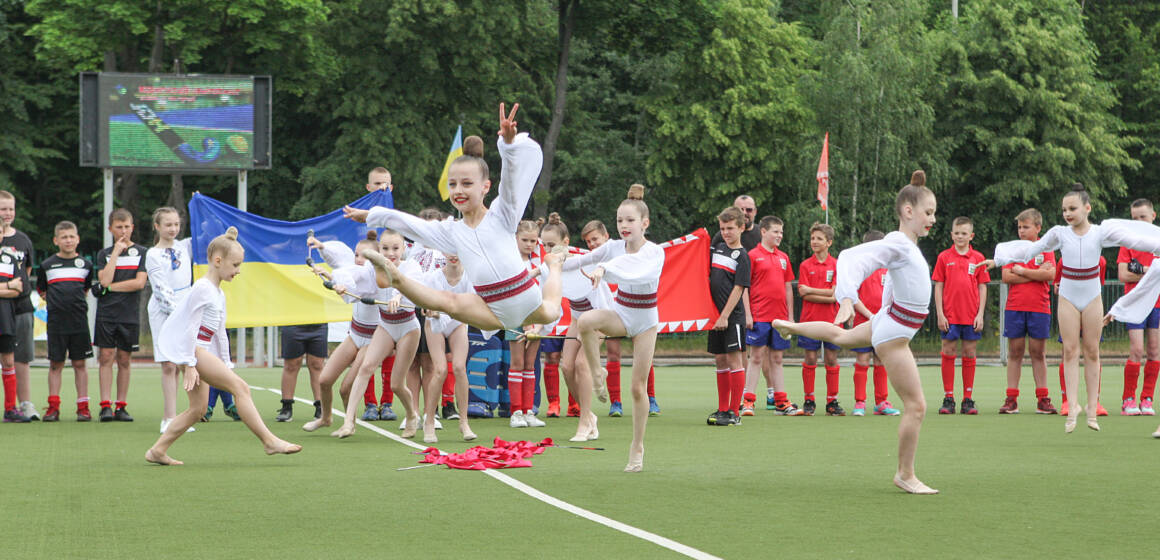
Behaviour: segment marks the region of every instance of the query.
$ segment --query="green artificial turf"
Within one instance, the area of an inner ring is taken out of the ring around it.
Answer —
[[[1149,437],[1158,419],[1119,417],[1120,368],[1106,367],[1104,403],[1114,414],[1101,420],[1100,434],[1081,426],[1068,436],[1061,417],[1033,415],[1034,398],[1023,396],[1020,416],[999,416],[1006,376],[1001,368],[979,367],[976,395],[980,416],[938,416],[942,389],[937,368],[922,368],[929,411],[919,447],[918,476],[943,494],[911,497],[894,488],[897,417],[776,417],[761,408],[740,426],[708,427],[704,418],[716,405],[712,367],[658,367],[656,387],[663,415],[649,419],[644,473],[623,474],[631,432],[630,405],[624,418],[600,418],[602,452],[552,448],[533,458],[534,467],[503,472],[558,499],[721,557],[870,558],[970,558],[1145,554],[1155,522],[1155,477],[1160,442]],[[157,369],[135,368],[129,408],[137,422],[77,424],[69,405],[58,424],[2,425],[4,497],[9,514],[4,533],[4,556],[19,558],[256,558],[392,557],[649,558],[676,557],[673,552],[542,503],[480,473],[435,467],[396,471],[418,463],[412,449],[362,427],[346,441],[330,438],[328,428],[308,435],[300,429],[313,408],[299,403],[292,424],[273,423],[279,395],[262,390],[253,391],[259,410],[277,435],[305,446],[299,455],[267,457],[244,425],[221,414],[180,439],[169,452],[186,466],[148,466],[141,457],[158,435],[160,399]],[[510,429],[505,418],[471,422],[480,439],[567,439],[575,430],[575,419],[547,419],[547,429]],[[240,370],[255,387],[276,387],[280,374],[273,369]],[[440,448],[454,453],[467,448],[451,420],[440,433]],[[34,398],[43,414],[45,369],[33,369]],[[852,367],[844,366],[840,399],[852,410]],[[801,383],[796,366],[786,369],[791,397],[800,405]],[[73,399],[71,371],[66,370],[63,400]],[[374,424],[397,433],[398,422]],[[1032,395],[1028,370],[1023,391]]]

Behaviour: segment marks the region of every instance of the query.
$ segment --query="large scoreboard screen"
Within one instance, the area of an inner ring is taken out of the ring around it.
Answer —
[[[266,168],[270,165],[269,140],[270,90],[268,77],[128,74],[118,73],[89,73],[81,75],[82,105],[81,164],[103,167],[205,172]]]

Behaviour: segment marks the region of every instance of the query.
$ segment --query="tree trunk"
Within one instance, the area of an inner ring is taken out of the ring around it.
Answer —
[[[551,123],[543,144],[543,168],[535,189],[533,209],[533,217],[542,217],[546,215],[556,147],[564,119],[567,89],[567,73],[570,54],[570,44],[575,22],[575,12],[581,0],[560,0],[558,20],[558,62],[555,80],[555,95],[553,105]]]

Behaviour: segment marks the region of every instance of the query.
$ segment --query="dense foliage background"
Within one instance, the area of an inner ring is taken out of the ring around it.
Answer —
[[[575,230],[590,218],[610,222],[628,184],[644,182],[653,214],[652,239],[663,240],[705,225],[715,230],[714,215],[740,193],[752,194],[761,214],[778,214],[788,221],[785,247],[796,261],[807,253],[806,229],[824,216],[815,200],[815,174],[823,133],[830,132],[831,222],[839,231],[835,249],[851,245],[867,228],[891,229],[893,196],[914,168],[924,168],[939,199],[940,224],[923,247],[930,256],[949,245],[949,223],[957,214],[974,217],[980,250],[1015,235],[1013,216],[1027,206],[1039,207],[1054,225],[1060,196],[1074,180],[1087,184],[1098,207],[1092,218],[1127,215],[1127,203],[1138,197],[1158,198],[1160,140],[1160,4],[1072,0],[961,0],[958,19],[951,15],[951,0],[664,0],[168,0],[0,0],[0,186],[18,196],[18,228],[29,232],[40,250],[51,251],[51,226],[63,218],[80,222],[84,252],[96,251],[100,240],[100,171],[77,166],[78,71],[102,70],[205,73],[274,75],[274,169],[250,174],[250,211],[286,220],[319,214],[361,194],[368,169],[381,164],[393,171],[398,207],[413,211],[440,204],[435,185],[455,127],[491,138],[499,100],[521,102],[520,125],[544,143],[548,164],[528,214],[558,211]],[[140,238],[149,241],[148,214],[157,206],[186,200],[194,190],[232,202],[237,193],[233,176],[123,176],[117,180],[116,198],[140,217]]]

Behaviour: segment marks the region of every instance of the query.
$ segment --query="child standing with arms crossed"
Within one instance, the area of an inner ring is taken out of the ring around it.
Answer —
[[[182,301],[161,328],[161,350],[178,364],[186,366],[184,385],[189,397],[190,407],[171,422],[166,431],[144,455],[148,462],[164,465],[180,465],[184,463],[167,456],[167,449],[203,416],[208,400],[208,388],[212,385],[236,395],[239,413],[248,428],[261,440],[266,454],[292,454],[301,451],[301,446],[284,441],[272,434],[263,422],[253,402],[248,384],[232,370],[226,328],[225,296],[220,286],[221,281],[231,281],[239,274],[244,258],[244,250],[237,240],[237,229],[231,226],[226,233],[213,239],[207,248],[208,272],[191,287],[189,296]]]
[[[1007,386],[1005,402],[999,409],[999,414],[1014,414],[1019,412],[1017,400],[1025,347],[1029,350],[1037,400],[1036,412],[1040,414],[1056,414],[1058,410],[1051,404],[1046,383],[1047,369],[1045,355],[1046,340],[1049,336],[1051,318],[1050,283],[1055,273],[1055,252],[1044,252],[1023,263],[1012,263],[1002,267],[1002,281],[1009,286],[1005,308],[1004,329],[1003,336],[1008,338]],[[1033,242],[1038,240],[1043,218],[1037,209],[1028,208],[1016,216],[1019,238]]]
[[[830,226],[814,222],[810,229],[810,247],[813,254],[799,265],[799,294],[802,298],[801,322],[821,321],[832,322],[838,309],[834,294],[834,287],[836,283],[837,261],[828,253],[834,238],[834,229]],[[823,341],[813,339],[807,336],[799,336],[797,345],[805,351],[802,364],[802,376],[805,395],[803,409],[804,415],[813,415],[816,409],[814,393],[818,351],[823,347]],[[827,391],[826,416],[845,416],[844,412],[837,400],[840,370],[837,358],[838,346],[826,340],[824,354],[825,376]]]
[[[798,416],[804,413],[794,404],[789,401],[784,382],[783,355],[785,350],[790,348],[790,342],[771,326],[773,320],[793,320],[793,301],[792,282],[794,278],[793,266],[788,256],[778,248],[783,237],[784,222],[776,216],[766,216],[758,222],[762,241],[748,253],[751,275],[749,294],[754,324],[746,333],[746,344],[751,348],[752,356],[747,370],[745,399],[751,403],[756,401],[755,389],[759,370],[764,374],[767,385],[766,408],[778,415]]]
[[[98,282],[93,284],[93,294],[98,298],[93,345],[98,348],[100,407],[99,420],[103,422],[116,421],[131,422],[134,418],[126,411],[126,402],[130,379],[132,353],[139,349],[139,292],[144,289],[147,279],[145,256],[147,248],[130,240],[134,229],[133,215],[123,208],[112,211],[109,217],[109,228],[115,244],[98,252],[95,264]],[[117,367],[115,412],[111,401],[114,361]]]
[[[87,293],[92,281],[93,265],[77,253],[79,238],[77,227],[70,221],[61,221],[54,227],[54,242],[60,250],[42,262],[37,289],[47,300],[47,332],[49,361],[48,384],[49,389],[48,408],[43,418],[44,422],[59,422],[61,378],[66,359],[70,360],[74,371],[77,398],[76,403],[77,421],[90,421],[88,389],[88,375],[85,360],[93,356],[92,346],[89,338]]]
[[[718,215],[719,227],[722,241],[712,247],[709,274],[709,284],[714,304],[719,312],[719,316],[708,335],[708,351],[715,357],[718,404],[717,410],[710,414],[707,421],[708,425],[725,426],[740,424],[740,409],[745,380],[744,356],[745,348],[744,331],[752,327],[752,318],[742,300],[750,279],[750,269],[747,252],[741,244],[740,236],[745,227],[745,214],[735,207],[728,207]]]
[[[964,393],[961,409],[961,414],[974,415],[978,413],[973,400],[973,388],[976,369],[976,347],[981,335],[989,274],[985,266],[978,266],[985,260],[982,254],[972,248],[970,242],[974,237],[972,220],[962,216],[953,219],[952,230],[953,246],[939,254],[933,272],[935,303],[939,329],[942,333],[941,363],[944,392],[944,400],[938,414],[955,414],[954,383],[954,364],[960,339]]]

